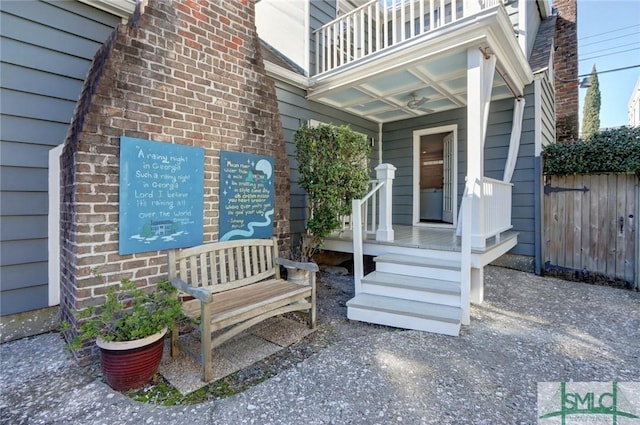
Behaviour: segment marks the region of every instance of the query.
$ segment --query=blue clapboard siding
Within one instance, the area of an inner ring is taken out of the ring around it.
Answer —
[[[413,210],[413,131],[448,125],[458,125],[458,205],[460,205],[466,171],[466,108],[460,108],[455,110],[392,123],[385,124],[383,131],[383,161],[395,165],[398,169],[394,183],[393,194],[394,203],[393,222],[398,224],[411,225]],[[519,243],[510,253],[521,255],[534,256],[535,251],[534,216],[534,129],[533,84],[526,88],[526,99],[520,148],[516,168],[512,180],[513,185],[512,220],[515,231],[520,232]],[[513,111],[513,98],[491,103],[485,150],[485,176],[502,180],[509,144]]]
[[[120,21],[117,17],[76,1],[1,1],[0,6],[0,33],[2,48],[0,52],[0,218],[0,314],[6,315],[48,306],[48,249],[47,245],[48,183],[48,151],[63,142],[85,77],[94,54]]]
[[[299,128],[310,120],[315,120],[320,122],[338,124],[349,124],[353,130],[363,133],[370,137],[377,137],[377,124],[318,103],[309,101],[305,98],[306,94],[304,90],[282,81],[276,80],[276,91],[290,169],[291,185],[290,216],[290,229],[294,239],[303,232],[306,215],[306,198],[304,190],[298,186],[299,177],[295,155],[294,135]]]
[[[316,67],[316,40],[313,32],[325,24],[336,18],[336,13],[337,9],[336,4],[336,0],[315,0],[310,2],[310,9],[309,7],[310,18],[309,22],[310,26],[310,61],[309,66],[310,74],[314,74],[317,72]]]

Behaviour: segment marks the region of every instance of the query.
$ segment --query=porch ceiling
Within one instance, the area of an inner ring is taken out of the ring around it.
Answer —
[[[492,100],[514,97],[512,91],[521,96],[525,85],[532,81],[532,73],[514,35],[514,31],[505,12],[501,7],[496,7],[422,35],[325,73],[312,77],[308,98],[315,101],[358,115],[375,122],[385,123],[458,108],[467,105],[467,48],[482,48],[497,56],[497,63],[492,92]],[[409,105],[413,99],[418,105]]]

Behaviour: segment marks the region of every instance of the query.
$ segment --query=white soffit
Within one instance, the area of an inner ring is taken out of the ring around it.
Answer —
[[[509,86],[521,91],[525,84],[530,83],[533,76],[526,60],[520,50],[507,17],[502,9],[497,8],[482,14],[461,20],[451,25],[399,44],[395,47],[358,60],[332,71],[312,77],[308,98],[352,113],[373,121],[384,123],[458,108],[466,105],[467,79],[467,48],[487,48],[498,57],[498,66],[510,81]],[[500,75],[496,72],[492,93],[492,100],[515,97],[513,93]],[[427,98],[417,107],[411,108],[407,105],[410,100]]]

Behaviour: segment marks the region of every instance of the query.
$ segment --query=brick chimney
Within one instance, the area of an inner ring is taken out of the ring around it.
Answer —
[[[553,0],[553,7],[556,11],[557,15],[554,43],[556,49],[554,57],[556,116],[556,133],[557,141],[564,141],[577,140],[579,128],[578,59],[577,22],[577,0]]]
[[[119,161],[121,136],[204,148],[204,182],[193,182],[204,186],[203,241],[218,241],[220,156],[222,150],[272,156],[275,162],[274,190],[275,194],[274,235],[279,238],[282,256],[289,252],[289,170],[273,81],[266,75],[255,26],[254,0],[179,0],[150,0],[143,13],[138,9],[127,25],[120,25],[96,55],[74,114],[61,159],[61,306],[62,318],[77,327],[72,310],[103,303],[108,286],[117,284],[123,276],[134,280],[141,286],[150,287],[166,275],[166,252],[158,251],[119,255]],[[102,282],[93,276],[92,269],[98,269],[103,277]],[[79,356],[89,354],[86,348]]]

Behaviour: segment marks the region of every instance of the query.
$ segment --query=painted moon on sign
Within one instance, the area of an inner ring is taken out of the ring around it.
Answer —
[[[264,173],[268,180],[269,179],[270,179],[272,175],[273,170],[271,165],[269,161],[262,159],[256,163],[255,169]]]

